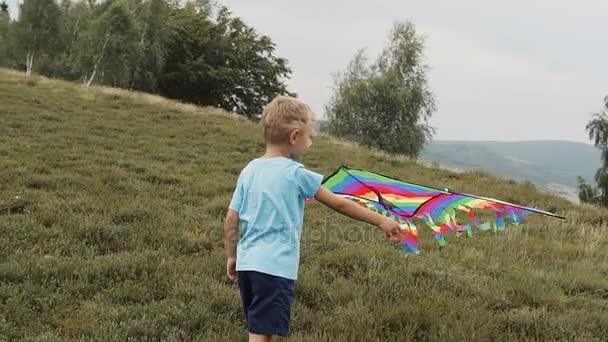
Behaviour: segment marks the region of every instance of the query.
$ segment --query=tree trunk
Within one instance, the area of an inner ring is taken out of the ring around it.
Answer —
[[[67,55],[71,55],[71,52],[73,48],[74,43],[75,43],[79,27],[80,17],[78,17],[74,28],[72,39]]]
[[[31,76],[33,68],[34,53],[32,52],[28,52],[26,56],[26,74],[27,76]]]
[[[96,75],[97,69],[97,62],[94,67],[93,71],[90,78],[87,81],[85,76],[85,86],[88,87],[90,86],[94,79]]]
[[[141,36],[140,43],[143,46],[145,38],[150,14],[151,0],[149,0],[148,5],[148,7],[145,20],[144,19],[144,23]]]
[[[109,34],[106,34],[106,38],[102,47],[102,50],[97,60],[94,65],[93,71],[90,78],[87,81],[85,76],[85,83],[86,87],[89,87],[93,81],[96,75],[98,67],[104,56],[105,50],[110,37],[109,38]]]

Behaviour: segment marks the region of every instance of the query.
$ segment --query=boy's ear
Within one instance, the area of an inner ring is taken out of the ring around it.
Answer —
[[[289,141],[292,145],[296,143],[296,139],[300,132],[300,130],[299,129],[295,129],[291,131],[289,135]]]

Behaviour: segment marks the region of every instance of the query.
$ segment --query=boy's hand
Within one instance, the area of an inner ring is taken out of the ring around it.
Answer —
[[[383,230],[386,235],[387,239],[394,241],[398,239],[401,235],[401,229],[399,223],[394,220],[387,217],[386,216],[378,226],[381,230]]]
[[[236,257],[229,257],[227,260],[226,269],[227,275],[230,280],[236,283],[238,276],[236,269]]]

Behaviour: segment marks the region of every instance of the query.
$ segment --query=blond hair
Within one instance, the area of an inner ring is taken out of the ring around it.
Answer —
[[[309,120],[314,120],[314,114],[309,106],[293,97],[287,96],[279,96],[275,98],[265,107],[262,118],[262,122],[264,127],[264,135],[267,142],[272,143],[283,143],[288,141],[290,131],[294,129],[301,129],[305,127]]]

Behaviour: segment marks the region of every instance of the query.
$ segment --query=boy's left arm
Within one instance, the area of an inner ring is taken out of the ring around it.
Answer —
[[[238,212],[228,208],[228,212],[225,220],[224,233],[224,248],[227,259],[226,270],[228,278],[232,281],[237,281],[236,262],[236,247],[238,231],[239,216]]]

